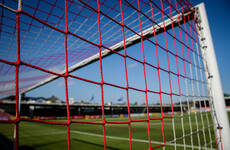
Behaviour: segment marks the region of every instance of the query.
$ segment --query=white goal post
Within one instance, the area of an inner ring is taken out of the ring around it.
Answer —
[[[218,119],[217,121],[219,122],[220,126],[219,128],[217,123],[215,128],[215,130],[219,129],[221,133],[221,139],[223,144],[223,149],[226,150],[230,149],[230,129],[227,112],[226,110],[226,106],[223,93],[219,71],[216,58],[215,51],[213,43],[210,29],[208,20],[204,3],[202,3],[196,6],[196,10],[198,18],[197,17],[200,27],[199,25],[200,37],[199,35],[200,48],[202,52],[203,57],[205,57],[206,61],[204,64],[207,68],[209,72],[209,73],[204,74],[206,75],[206,80],[210,83],[208,84],[210,91],[210,95],[213,99],[214,111],[213,117]],[[217,136],[220,136],[220,135],[219,131],[216,131]],[[219,149],[221,149],[221,145],[218,145]],[[215,118],[214,121],[216,121]]]
[[[187,19],[187,16],[191,15],[190,17],[192,18],[192,16],[191,12],[189,11],[183,14],[185,17],[183,18],[182,15],[182,13],[181,13],[170,18],[164,21],[164,23],[162,22],[157,25],[154,26],[155,32],[156,35],[161,34],[163,31],[164,33],[164,25],[167,30],[168,30],[172,28],[172,22],[174,27],[178,26],[178,22],[182,23],[183,25],[184,21],[183,19]],[[99,60],[99,53],[96,54],[74,65],[70,67],[69,68],[69,73],[74,72],[74,71],[79,69],[92,63]],[[112,51],[116,51],[116,52],[120,51],[124,49],[124,42],[122,41],[118,43],[101,52],[101,57],[103,58],[115,53]],[[137,33],[140,35],[135,35],[127,39],[126,38],[125,44],[126,48],[127,48],[141,42],[141,33]],[[20,93],[22,94],[28,92],[41,86],[59,78],[61,78],[58,76],[53,76],[29,88],[22,92]],[[151,27],[143,31],[143,36],[149,38],[154,36],[153,27]],[[60,74],[64,74],[66,70],[64,70],[60,72]],[[188,20],[185,21],[186,23]]]

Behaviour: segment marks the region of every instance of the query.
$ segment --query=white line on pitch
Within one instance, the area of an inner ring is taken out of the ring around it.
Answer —
[[[25,134],[20,136],[20,138],[27,137],[32,137],[41,136],[50,135],[63,134],[67,132],[63,131],[61,132],[50,132],[39,134]],[[72,130],[69,132],[79,134],[92,136],[99,137],[104,137],[102,136],[104,135],[91,133],[85,132]],[[114,139],[119,140],[129,141],[129,138],[123,138],[121,137],[109,136],[107,134],[106,138]],[[133,139],[132,137],[132,141],[135,142],[149,143],[149,141],[147,140],[137,139]],[[192,147],[197,149],[201,149],[197,146],[185,145],[186,146],[185,147],[192,148]],[[160,145],[164,143],[156,141],[151,141],[151,143],[155,144],[159,144]],[[166,141],[165,145],[174,146],[174,144],[170,142],[169,144],[169,142],[167,143]],[[183,147],[184,147],[185,146],[183,144],[176,144],[176,146]],[[13,136],[8,137],[11,138],[13,138]]]
[[[94,136],[99,137],[103,137],[103,135],[91,133],[78,131],[71,130],[71,133],[75,133],[80,134]],[[106,135],[106,138],[121,140],[129,141],[129,138],[124,138],[120,137],[110,136]],[[180,144],[176,144],[176,146],[182,147],[186,146],[184,147],[192,148],[192,147],[197,149],[201,149],[197,146],[186,145]],[[136,142],[149,143],[149,142],[148,140],[134,139],[132,137],[132,141]],[[164,143],[156,141],[151,141],[151,143],[155,144],[159,144],[160,145]],[[165,145],[173,146],[175,145],[171,143],[167,143],[166,141]]]

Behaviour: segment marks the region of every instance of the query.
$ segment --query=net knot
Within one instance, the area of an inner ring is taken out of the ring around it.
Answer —
[[[16,125],[17,124],[20,122],[20,117],[16,117],[14,121]]]
[[[19,60],[15,62],[16,67],[17,66],[20,66],[21,65],[21,61]]]
[[[71,124],[71,120],[67,120],[66,124],[69,125]]]
[[[65,79],[66,78],[70,75],[69,74],[67,71],[64,75]]]

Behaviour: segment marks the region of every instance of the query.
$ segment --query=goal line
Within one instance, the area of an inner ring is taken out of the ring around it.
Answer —
[[[40,136],[57,135],[62,134],[66,134],[66,132],[62,131],[64,132],[53,132],[37,134],[27,134],[19,136],[22,138],[27,138]],[[73,130],[72,130],[69,132],[77,134],[90,136],[103,138],[103,135],[99,134],[92,133],[79,131]],[[106,138],[111,139],[126,141],[129,141],[129,138],[120,137],[112,136],[107,135]],[[188,145],[178,144],[177,142],[176,146],[181,147],[192,148],[196,149],[200,149],[200,147],[196,146]],[[132,138],[132,141],[135,142],[145,143],[149,143],[149,141],[147,140],[138,139]],[[170,146],[175,146],[174,142],[172,141],[173,142],[168,141],[170,142],[166,142],[165,145]],[[151,141],[151,143],[156,144],[164,144],[161,142],[155,141]],[[207,148],[207,150],[213,150],[215,149]],[[9,138],[13,139],[15,137],[11,136]]]

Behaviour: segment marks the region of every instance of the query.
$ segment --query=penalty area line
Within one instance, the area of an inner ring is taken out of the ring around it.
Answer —
[[[20,138],[35,137],[39,136],[54,135],[60,134],[64,134],[68,133],[65,131],[61,131],[63,132],[50,132],[39,134],[29,134],[21,135]],[[79,134],[84,135],[90,136],[99,137],[103,138],[103,135],[99,134],[92,133],[79,131],[74,130],[70,130],[71,133]],[[129,138],[120,137],[112,136],[107,135],[106,138],[114,139],[116,140],[120,140],[129,141]],[[188,148],[202,149],[200,147],[196,146],[180,144],[176,144],[176,146],[180,147],[184,147],[184,146]],[[149,141],[148,140],[136,139],[132,138],[132,142],[138,142],[145,143],[149,143]],[[171,146],[175,146],[175,144],[171,142],[166,142],[165,145]],[[159,144],[160,145],[164,143],[156,141],[151,141],[151,143],[155,144]],[[8,138],[13,138],[13,136],[9,136]],[[207,148],[208,150],[212,150],[211,148]]]
[[[79,131],[72,130],[69,132],[73,133],[85,135],[99,137],[103,137],[103,135],[91,133]],[[129,138],[125,138],[121,137],[110,136],[106,135],[106,138],[114,139],[119,140],[129,141]],[[200,149],[200,147],[196,146],[187,145],[181,144],[176,144],[176,146],[182,147],[193,148]],[[132,138],[132,142],[136,142],[149,143],[149,141],[148,140],[136,139]],[[160,145],[164,143],[156,141],[151,141],[151,143],[155,144],[159,144]],[[164,144],[170,146],[175,146],[175,144],[167,142]]]

